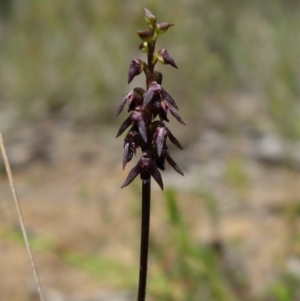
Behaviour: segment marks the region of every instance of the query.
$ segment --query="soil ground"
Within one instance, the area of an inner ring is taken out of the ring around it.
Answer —
[[[132,163],[123,172],[121,167],[122,143],[120,139],[114,139],[116,129],[95,127],[85,131],[68,126],[46,123],[32,129],[21,128],[17,137],[8,133],[4,138],[13,169],[15,184],[21,203],[27,229],[32,241],[35,259],[44,288],[52,300],[96,300],[96,296],[100,296],[98,300],[127,300],[131,295],[137,278],[139,249],[139,215],[138,182],[125,189],[120,188]],[[297,171],[280,166],[266,165],[253,160],[247,169],[251,184],[241,189],[229,179],[220,181],[217,173],[220,156],[201,163],[196,160],[200,146],[196,143],[187,145],[185,153],[174,151],[174,155],[186,174],[184,178],[180,178],[170,170],[164,173],[165,187],[176,187],[181,208],[195,238],[201,242],[209,242],[217,238],[229,246],[227,250],[228,256],[239,260],[249,275],[252,290],[258,292],[275,279],[278,269],[288,270],[298,274],[300,247],[293,235],[299,231],[299,220],[291,218],[289,208],[295,208],[300,197],[299,175]],[[6,174],[2,173],[0,180],[1,185],[0,198],[0,276],[0,300],[21,301],[33,300],[36,292],[26,251],[21,239],[15,235],[19,226]],[[74,252],[84,257],[95,253],[106,262],[116,262],[129,273],[127,281],[117,275],[107,272],[97,277],[87,269],[72,264],[65,255]],[[165,217],[162,193],[154,182],[153,186],[152,235],[163,238]],[[212,225],[212,219],[205,203],[195,192],[199,186],[204,186],[217,197],[217,223]],[[191,158],[192,162],[185,164],[185,157]]]

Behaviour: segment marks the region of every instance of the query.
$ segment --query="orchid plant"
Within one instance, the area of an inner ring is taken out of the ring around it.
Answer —
[[[146,290],[149,232],[150,218],[151,182],[151,175],[163,191],[163,181],[159,170],[165,170],[165,160],[173,167],[175,171],[182,175],[183,173],[171,156],[167,146],[167,139],[180,149],[184,149],[165,124],[165,122],[169,122],[168,111],[181,123],[185,125],[178,112],[178,106],[170,94],[162,87],[162,73],[154,70],[157,62],[174,67],[178,70],[176,63],[165,48],[155,52],[156,41],[158,37],[175,24],[167,22],[157,23],[156,18],[149,9],[144,8],[145,18],[148,25],[148,29],[137,32],[142,42],[138,48],[147,54],[147,62],[136,58],[131,61],[128,74],[128,84],[138,75],[144,72],[146,79],[146,90],[140,87],[136,87],[123,98],[117,112],[117,116],[121,113],[126,103],[128,103],[128,111],[130,114],[122,124],[117,134],[117,137],[129,128],[124,141],[123,164],[123,169],[136,153],[139,147],[142,152],[142,156],[135,166],[129,173],[125,181],[122,186],[122,188],[128,185],[139,175],[142,181],[142,208],[141,243],[140,271],[139,282],[138,301],[145,300]]]

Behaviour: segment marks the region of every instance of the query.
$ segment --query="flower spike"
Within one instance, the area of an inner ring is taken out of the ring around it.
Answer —
[[[148,181],[149,175],[153,177],[160,187],[163,189],[163,184],[161,175],[158,169],[165,170],[165,160],[179,173],[184,174],[172,158],[169,153],[167,145],[168,140],[180,149],[184,149],[164,122],[169,122],[168,115],[168,110],[180,123],[185,124],[178,112],[178,107],[172,96],[166,91],[162,85],[163,76],[161,72],[154,70],[157,61],[165,65],[169,65],[178,69],[177,65],[166,49],[164,48],[156,52],[155,47],[157,37],[165,32],[175,24],[167,22],[158,23],[153,13],[148,9],[144,7],[144,14],[148,27],[146,30],[139,30],[137,33],[142,40],[139,49],[146,53],[148,59],[144,61],[136,58],[131,60],[129,68],[127,81],[129,83],[138,75],[144,72],[146,79],[146,90],[137,86],[123,98],[117,110],[117,116],[122,112],[126,104],[128,105],[128,111],[130,114],[122,124],[117,133],[117,137],[124,133],[129,127],[129,130],[124,140],[123,158],[122,162],[123,170],[136,154],[139,147],[143,153],[141,158],[133,169],[129,173],[122,187],[129,185],[139,173],[143,181]],[[158,116],[158,120],[154,119]]]
[[[154,70],[158,61],[165,65],[170,65],[178,70],[178,66],[165,48],[158,51],[155,50],[157,38],[175,24],[167,22],[158,23],[152,12],[144,7],[144,14],[148,27],[146,30],[140,30],[136,32],[142,41],[138,49],[147,54],[147,60],[144,61],[136,58],[131,61],[129,68],[127,80],[129,84],[135,77],[143,72],[146,78],[146,89],[140,88],[135,88],[126,95],[122,100],[117,111],[117,116],[122,112],[127,102],[129,115],[118,130],[117,137],[129,128],[124,140],[122,164],[124,170],[128,162],[130,162],[136,153],[138,148],[142,150],[142,155],[135,166],[131,169],[126,179],[121,187],[127,187],[139,174],[142,182],[142,220],[140,273],[138,295],[137,301],[145,301],[146,285],[147,281],[147,266],[149,234],[150,209],[151,197],[151,176],[163,191],[164,187],[160,170],[165,170],[165,161],[179,174],[184,175],[182,171],[170,155],[167,144],[169,139],[178,148],[183,149],[181,145],[171,132],[164,122],[169,122],[168,115],[168,110],[180,123],[185,124],[178,112],[179,109],[173,97],[163,88],[162,83],[163,77],[161,72]]]

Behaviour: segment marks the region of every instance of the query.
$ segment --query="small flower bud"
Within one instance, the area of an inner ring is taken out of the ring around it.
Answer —
[[[137,59],[133,59],[130,64],[129,70],[128,73],[128,84],[132,81],[134,77],[138,75],[142,72],[144,68],[144,64],[146,64],[141,60]]]
[[[171,58],[166,49],[161,49],[163,50],[158,51],[156,55],[158,60],[163,64],[170,65],[177,69],[178,69],[178,68],[174,60],[172,59],[174,58]]]
[[[121,103],[119,106],[116,116],[118,116],[122,111],[127,101],[128,101],[129,107],[128,112],[134,109],[143,103],[143,97],[146,91],[142,88],[138,87],[136,87],[125,96],[121,102]]]
[[[154,31],[150,29],[146,30],[141,30],[137,32],[137,33],[141,39],[145,42],[152,42],[154,39]]]
[[[174,26],[174,24],[167,22],[162,22],[164,23],[160,23],[156,24],[156,26],[155,30],[158,34],[162,34],[166,32],[168,29],[169,28],[172,26]]]
[[[139,50],[141,50],[143,52],[147,53],[148,51],[148,43],[146,42],[142,42],[139,46]]]
[[[136,149],[143,144],[141,136],[137,131],[132,130],[130,131],[129,131],[124,141],[123,161],[123,170],[124,170],[127,163],[132,160],[133,155],[136,155]]]
[[[161,86],[156,82],[154,80],[148,90],[145,94],[143,102],[142,109],[145,109],[148,104],[150,103],[154,96],[162,90]]]
[[[171,132],[165,125],[162,121],[155,121],[151,124],[150,128],[152,132],[152,141],[156,146],[157,153],[159,157],[161,156],[163,148],[167,147],[166,146],[166,140],[168,137],[170,141],[179,148],[183,149],[181,145]]]
[[[156,17],[153,15],[151,11],[146,8],[144,8],[145,18],[149,26],[149,28],[153,29],[155,25],[156,21]]]
[[[140,106],[137,106],[134,111],[132,111],[131,115],[125,120],[119,129],[116,137],[120,136],[131,124],[135,125],[140,133],[144,141],[147,143],[147,130],[148,120],[147,115],[146,113],[142,111]]]
[[[167,116],[168,107],[165,102],[166,101],[161,101],[160,99],[153,102],[153,104],[152,109],[153,107],[153,118],[155,118],[158,114],[161,121],[162,120],[169,122],[169,120]]]
[[[141,90],[140,92],[140,89],[144,91],[142,88],[134,88],[133,92],[132,90],[128,98],[128,103],[129,107],[128,108],[128,112],[133,110],[138,106],[142,105],[143,101],[143,94]]]
[[[157,82],[157,83],[161,85],[162,83],[163,76],[161,72],[157,71],[154,71],[153,78],[153,80]]]

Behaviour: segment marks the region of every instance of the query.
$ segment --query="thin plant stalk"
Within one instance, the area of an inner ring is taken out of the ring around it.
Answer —
[[[38,275],[37,269],[29,242],[28,236],[26,231],[24,219],[19,200],[17,194],[9,162],[4,144],[3,139],[1,132],[0,133],[0,147],[4,161],[5,166],[7,173],[13,198],[17,212],[21,229],[28,255],[32,270],[38,293],[40,301],[46,301],[41,285],[40,279]]]
[[[158,62],[178,69],[177,65],[166,49],[164,48],[156,52],[155,47],[158,36],[164,33],[175,24],[169,22],[157,23],[156,18],[148,9],[144,8],[145,18],[148,24],[148,30],[141,30],[137,32],[142,41],[139,47],[139,49],[147,54],[147,62],[137,58],[132,60],[129,67],[128,78],[128,84],[138,75],[144,72],[146,77],[146,90],[140,87],[136,87],[123,98],[117,112],[117,116],[121,113],[127,101],[128,103],[128,112],[131,112],[129,117],[124,121],[119,129],[116,137],[119,137],[125,130],[129,129],[124,140],[123,165],[124,170],[127,163],[136,155],[137,149],[141,149],[142,156],[136,165],[131,170],[121,188],[128,186],[140,173],[142,184],[142,209],[141,232],[140,266],[138,296],[137,301],[144,301],[146,296],[148,257],[150,218],[151,176],[163,191],[164,187],[162,177],[159,170],[165,170],[165,162],[169,163],[172,168],[177,172],[183,176],[183,173],[177,164],[170,155],[167,144],[167,139],[180,149],[183,149],[179,142],[173,135],[170,130],[166,127],[165,122],[169,122],[167,115],[169,111],[180,123],[185,124],[178,112],[178,108],[175,101],[162,86],[162,73],[154,70],[155,66]]]
[[[151,196],[151,183],[150,174],[145,173],[145,177],[148,177],[148,180],[142,180],[142,207],[141,230],[141,238],[140,261],[140,266],[139,281],[138,296],[137,301],[144,301],[146,294],[147,277],[148,263],[149,235],[150,227],[150,218]]]

